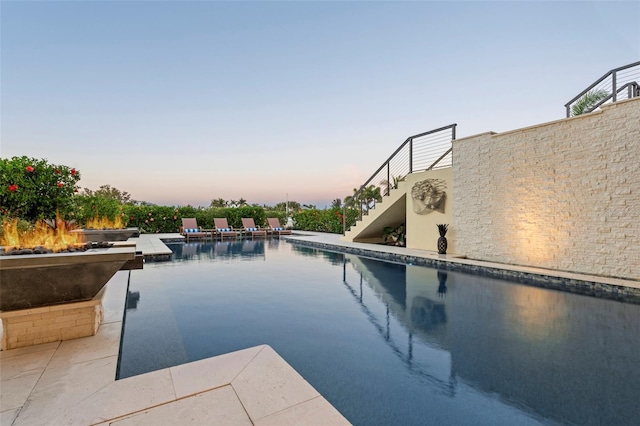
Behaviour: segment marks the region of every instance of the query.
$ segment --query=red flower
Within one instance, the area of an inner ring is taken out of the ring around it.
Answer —
[[[131,222],[132,221],[134,220],[134,216],[130,216],[129,218]]]
[[[74,189],[75,194],[76,193],[80,191],[76,188],[77,189]]]
[[[58,182],[57,185],[60,189],[62,187],[65,185],[61,182]]]
[[[72,175],[76,175],[77,172],[75,168],[73,168],[70,170],[70,174]]]
[[[26,171],[31,173],[32,172],[34,171],[34,168],[30,165],[26,167]]]
[[[8,190],[11,192],[15,192],[18,188],[18,186],[14,184],[13,184],[9,186],[8,185]]]

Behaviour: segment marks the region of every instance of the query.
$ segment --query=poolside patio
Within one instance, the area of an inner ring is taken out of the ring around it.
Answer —
[[[264,345],[116,381],[115,379],[129,274],[120,270],[108,283],[104,300],[104,320],[96,336],[0,352],[1,391],[0,400],[0,425],[79,424],[179,424],[191,422],[197,424],[279,424],[349,424],[344,417],[269,346]],[[452,268],[485,268],[517,274],[534,275],[565,281],[595,282],[607,288],[624,290],[630,294],[640,294],[640,282],[473,261],[454,255],[439,255],[434,252],[371,244],[342,242],[339,235],[307,232],[295,234],[286,238],[309,246],[354,252],[373,257],[395,256],[404,261],[445,263]],[[171,253],[161,240],[181,240],[178,234],[144,234],[137,240],[137,248],[150,260],[161,260]]]
[[[181,424],[189,421],[198,424],[268,425],[273,424],[348,424],[347,420],[269,346],[263,345],[121,380],[115,381],[129,273],[121,270],[108,282],[104,299],[104,320],[95,336],[0,352],[1,391],[0,400],[1,413],[0,425],[81,424]],[[166,254],[167,248],[156,235],[142,235],[136,247],[152,259]],[[161,235],[169,240],[181,239],[180,235]]]

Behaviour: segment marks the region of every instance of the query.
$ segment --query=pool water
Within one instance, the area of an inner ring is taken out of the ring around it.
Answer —
[[[640,306],[539,288],[468,274],[386,262],[353,255],[314,249],[275,239],[169,245],[175,254],[171,262],[146,263],[144,269],[131,272],[118,375],[123,378],[262,344],[270,345],[354,425],[523,425],[532,424],[631,425],[640,422]]]

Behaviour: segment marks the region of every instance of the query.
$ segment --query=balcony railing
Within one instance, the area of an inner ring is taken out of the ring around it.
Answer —
[[[589,92],[603,91],[609,94],[583,113],[592,112],[603,104],[640,96],[640,61],[611,70],[605,74],[571,100],[565,104],[566,112],[566,116],[569,117],[573,115],[573,106],[586,94]]]
[[[362,186],[345,202],[343,210],[343,232],[347,231],[352,225],[370,210],[375,208],[376,198],[387,196],[398,183],[411,173],[448,167],[452,166],[452,142],[455,138],[456,124],[452,124],[412,136],[406,139],[396,150]]]

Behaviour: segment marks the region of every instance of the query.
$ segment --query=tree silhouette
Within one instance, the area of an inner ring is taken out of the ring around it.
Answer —
[[[93,191],[88,188],[83,188],[83,195],[92,196],[108,199],[115,200],[122,204],[134,204],[136,201],[131,199],[131,195],[125,191],[121,191],[118,189],[109,185],[102,185],[97,191]]]
[[[368,211],[375,206],[375,202],[379,202],[382,201],[382,196],[380,187],[374,185],[370,185],[365,188],[359,193],[357,188],[353,189],[354,193],[353,195],[345,197],[344,203],[347,204],[353,203],[355,206],[359,206],[364,210]]]
[[[222,208],[227,207],[227,201],[221,198],[217,198],[219,199],[212,199],[210,206],[212,208]]]

